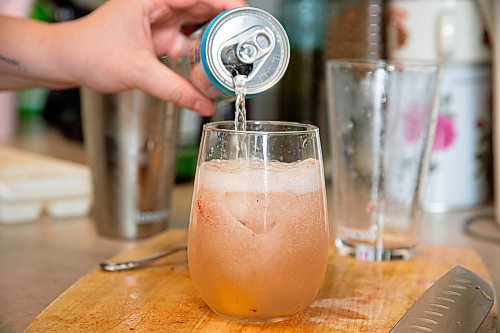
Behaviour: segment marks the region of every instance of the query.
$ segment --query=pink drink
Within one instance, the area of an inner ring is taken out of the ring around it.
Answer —
[[[213,160],[199,165],[195,188],[189,233],[189,268],[195,287],[206,302],[214,311],[224,316],[252,321],[285,319],[307,307],[313,300],[324,279],[328,255],[328,232],[324,197],[324,185],[320,163],[312,158],[298,163],[262,162],[244,160],[232,161]]]

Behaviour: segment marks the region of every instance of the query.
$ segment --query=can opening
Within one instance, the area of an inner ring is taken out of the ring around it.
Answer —
[[[267,28],[263,26],[254,26],[240,33],[225,43],[220,54],[221,59],[224,66],[233,77],[238,74],[250,76],[253,70],[258,70],[269,56],[274,48],[276,43],[275,38],[271,31]]]
[[[235,45],[230,45],[224,48],[221,54],[221,59],[224,66],[228,71],[232,75],[230,76],[234,77],[239,74],[247,76],[252,72],[253,68],[253,63],[248,64],[240,61],[236,53],[237,49],[237,44],[233,44]]]
[[[200,41],[201,48],[200,61],[210,81],[227,95],[234,95],[234,76],[239,75],[247,77],[248,96],[254,96],[268,89],[281,79],[289,61],[289,42],[284,29],[274,17],[261,9],[249,7],[239,7],[226,12],[210,23],[203,32],[203,37]]]

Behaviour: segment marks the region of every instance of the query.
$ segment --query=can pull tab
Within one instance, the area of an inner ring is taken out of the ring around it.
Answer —
[[[248,39],[242,41],[237,44],[236,55],[240,61],[246,64],[252,64],[266,55],[272,51],[275,45],[275,39],[274,35],[262,29],[255,31],[250,35]]]
[[[221,45],[218,52],[218,56],[223,66],[226,70],[228,75],[233,78],[236,74],[246,75],[249,81],[257,74],[267,59],[271,54],[276,45],[276,37],[270,29],[264,26],[254,26],[238,34]]]

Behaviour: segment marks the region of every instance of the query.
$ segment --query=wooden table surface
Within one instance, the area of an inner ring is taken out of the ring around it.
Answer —
[[[227,320],[215,315],[199,297],[191,282],[185,252],[159,261],[152,267],[122,272],[106,272],[96,269],[81,279],[58,298],[35,319],[25,332],[236,332],[388,332],[404,313],[425,290],[450,269],[457,265],[461,265],[492,281],[483,263],[474,250],[421,244],[413,260],[376,263],[359,261],[338,255],[332,245],[326,277],[317,297],[310,307],[290,320],[278,323],[260,324],[250,324]],[[183,229],[174,229],[163,233],[134,248],[112,258],[114,260],[124,260],[142,257],[175,244],[185,243],[187,232]],[[479,332],[493,332],[495,327],[496,309],[494,306]]]

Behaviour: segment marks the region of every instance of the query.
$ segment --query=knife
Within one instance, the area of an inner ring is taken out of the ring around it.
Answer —
[[[489,312],[494,302],[494,292],[490,285],[475,273],[458,265],[449,271],[424,292],[396,324],[390,332],[395,333],[421,332],[444,333],[471,333],[476,332]]]

